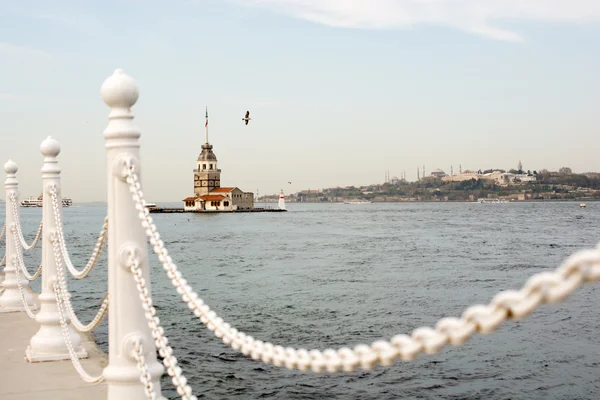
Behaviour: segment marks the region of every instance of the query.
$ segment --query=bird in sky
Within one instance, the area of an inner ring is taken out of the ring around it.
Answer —
[[[288,181],[289,184],[291,184],[293,183]]]
[[[248,125],[249,121],[250,120],[251,120],[250,116],[250,112],[248,111],[247,111],[244,118],[241,119],[244,121],[245,121],[245,125]]]

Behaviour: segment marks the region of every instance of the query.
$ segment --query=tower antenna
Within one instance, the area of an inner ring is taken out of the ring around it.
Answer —
[[[206,112],[205,131],[206,139],[206,143],[208,143],[208,116],[207,105],[206,107]]]

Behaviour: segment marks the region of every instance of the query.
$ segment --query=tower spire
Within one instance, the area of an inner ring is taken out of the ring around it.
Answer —
[[[205,132],[206,138],[206,142],[208,145],[208,116],[207,105],[206,107],[206,119],[205,126],[206,134]]]

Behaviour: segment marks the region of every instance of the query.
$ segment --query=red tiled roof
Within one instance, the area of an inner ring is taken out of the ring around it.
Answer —
[[[212,195],[208,194],[210,195],[205,195],[200,197],[201,200],[206,201],[220,201],[226,199],[226,197],[219,195]]]
[[[221,187],[219,188],[214,189],[209,193],[227,193],[232,191],[236,188],[234,187]]]
[[[183,200],[183,201],[187,202],[190,201],[194,201],[199,197],[188,197]]]

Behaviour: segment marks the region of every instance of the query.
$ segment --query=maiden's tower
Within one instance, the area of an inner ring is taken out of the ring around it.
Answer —
[[[254,198],[252,192],[244,192],[236,187],[221,187],[221,171],[218,167],[218,159],[213,151],[213,147],[208,140],[208,112],[206,112],[206,120],[205,127],[206,131],[205,142],[197,159],[196,167],[193,171],[194,175],[194,196],[184,199],[184,209],[187,211],[227,211],[248,210],[254,208]]]

